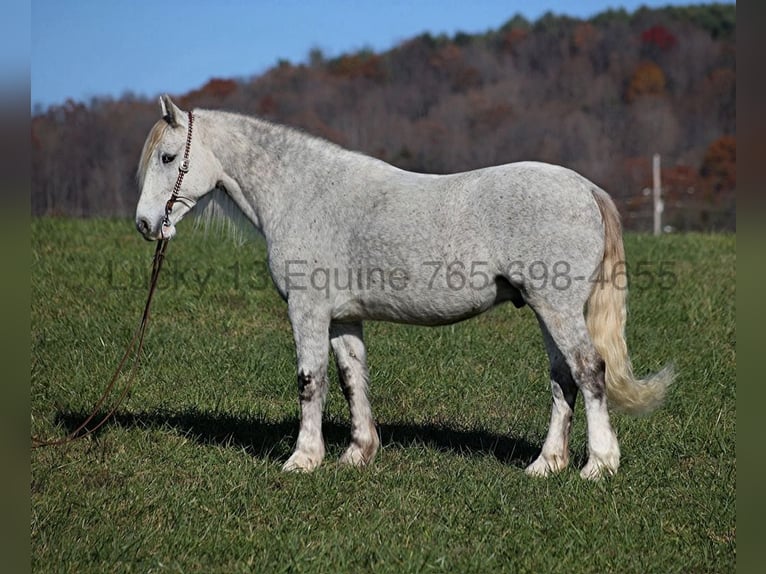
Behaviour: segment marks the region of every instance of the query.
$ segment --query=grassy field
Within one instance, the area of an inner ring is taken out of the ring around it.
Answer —
[[[628,339],[637,373],[647,373],[673,360],[679,376],[663,409],[648,418],[612,417],[624,453],[619,475],[600,483],[583,482],[576,471],[585,461],[584,412],[578,402],[572,442],[573,465],[550,479],[530,479],[521,471],[540,449],[549,417],[547,362],[532,311],[505,306],[458,325],[432,329],[369,323],[366,334],[371,369],[371,397],[383,445],[373,466],[360,471],[335,464],[348,439],[348,413],[334,374],[326,411],[327,458],[320,469],[309,475],[281,473],[280,466],[292,450],[298,423],[294,354],[286,310],[266,276],[261,243],[239,244],[183,228],[171,244],[136,385],[116,418],[92,439],[31,452],[32,566],[34,572],[549,572],[732,572],[736,563],[735,346],[735,236],[627,236],[628,262],[649,271],[631,290]],[[73,428],[90,410],[117,363],[140,317],[153,247],[142,242],[127,221],[38,220],[33,223],[31,400],[33,433],[55,437]]]

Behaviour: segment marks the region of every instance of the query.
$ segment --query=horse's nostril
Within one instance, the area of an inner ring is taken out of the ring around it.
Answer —
[[[145,218],[141,218],[136,221],[136,227],[138,231],[142,234],[146,235],[149,231],[150,227],[148,222]]]

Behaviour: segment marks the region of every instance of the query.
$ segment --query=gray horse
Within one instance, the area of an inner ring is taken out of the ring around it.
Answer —
[[[351,443],[339,462],[362,466],[373,460],[380,443],[367,396],[368,375],[362,325],[363,320],[380,320],[423,325],[443,325],[467,319],[508,300],[518,307],[528,305],[538,317],[550,363],[550,381],[553,398],[550,427],[540,455],[525,471],[540,477],[567,467],[569,433],[577,392],[583,393],[588,432],[588,460],[580,475],[592,480],[618,471],[620,450],[609,419],[608,406],[633,414],[649,412],[660,405],[673,376],[669,368],[643,380],[634,378],[625,340],[626,294],[624,253],[618,212],[608,194],[577,173],[562,167],[536,162],[515,163],[449,175],[427,175],[408,172],[292,129],[251,117],[210,110],[181,111],[166,95],[160,99],[162,117],[149,132],[137,170],[141,192],[135,224],[146,239],[172,238],[177,224],[195,205],[206,213],[227,215],[246,220],[266,238],[270,274],[279,293],[287,303],[295,341],[301,419],[296,448],[283,469],[311,471],[323,461],[322,413],[328,385],[328,354],[332,346],[351,417]],[[181,182],[172,200],[168,203],[175,181]]]

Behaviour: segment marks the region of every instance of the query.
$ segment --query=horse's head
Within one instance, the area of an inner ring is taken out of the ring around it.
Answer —
[[[138,179],[141,192],[136,211],[136,228],[148,241],[174,237],[176,230],[175,225],[191,210],[201,197],[216,187],[223,174],[222,166],[204,142],[204,132],[194,120],[189,149],[188,164],[184,167],[184,159],[189,131],[189,114],[179,109],[166,94],[160,98],[162,117],[152,128],[144,145],[138,169]],[[188,167],[183,176],[178,195],[166,220],[166,205],[179,178],[179,173]]]

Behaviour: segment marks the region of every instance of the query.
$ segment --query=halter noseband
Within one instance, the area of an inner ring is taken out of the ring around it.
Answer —
[[[178,168],[179,172],[170,198],[167,202],[165,208],[165,214],[162,221],[162,227],[170,227],[171,223],[169,217],[174,204],[180,197],[179,193],[184,176],[189,170],[190,165],[189,158],[192,135],[193,121],[193,115],[191,111],[188,111],[188,128],[186,141],[183,158]]]

